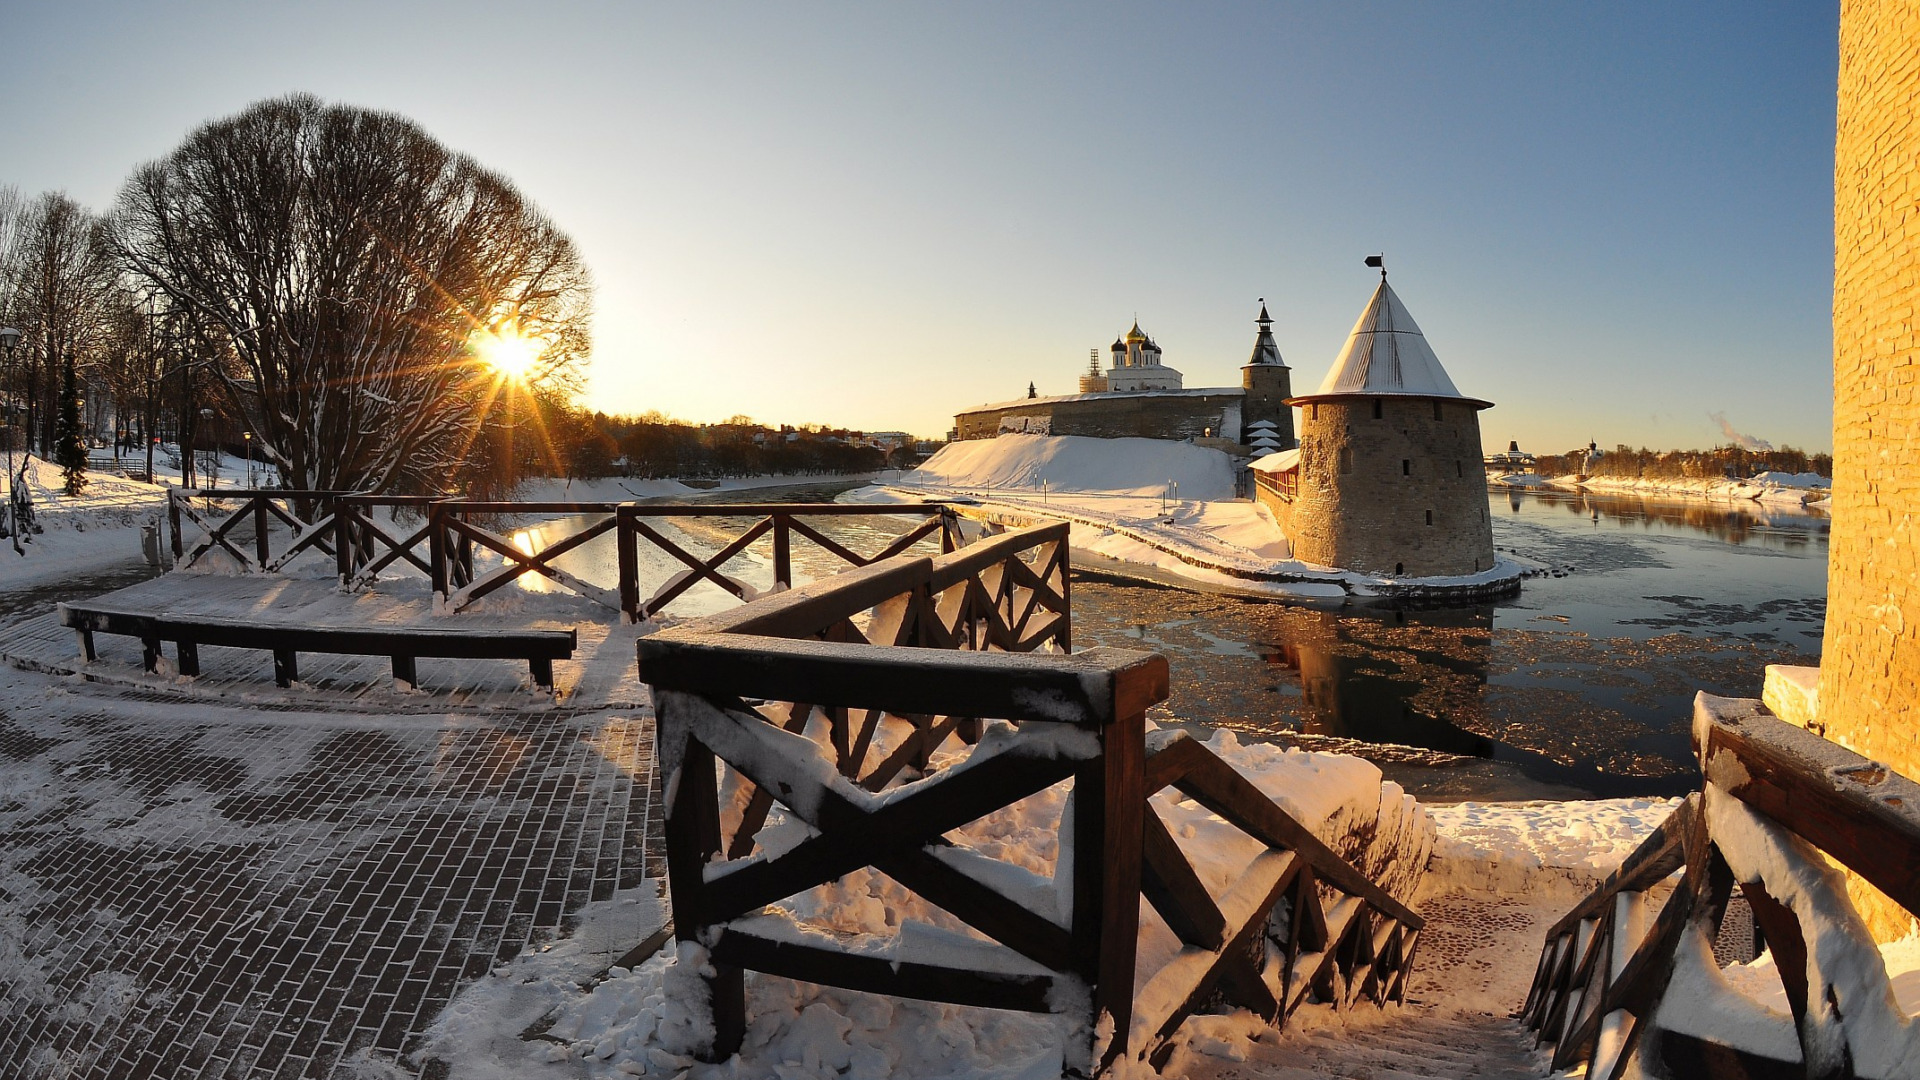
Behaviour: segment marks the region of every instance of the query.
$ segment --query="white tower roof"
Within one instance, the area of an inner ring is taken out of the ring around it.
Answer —
[[[1299,401],[1339,396],[1379,396],[1396,395],[1460,399],[1481,408],[1491,407],[1491,402],[1467,397],[1458,391],[1402,301],[1382,277],[1381,283],[1352,330],[1342,350],[1317,392],[1293,399]]]

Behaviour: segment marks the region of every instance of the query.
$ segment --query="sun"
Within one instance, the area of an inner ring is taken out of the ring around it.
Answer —
[[[474,355],[501,377],[516,382],[525,382],[545,348],[545,343],[536,338],[521,335],[511,324],[499,330],[477,332],[471,340],[471,347]]]

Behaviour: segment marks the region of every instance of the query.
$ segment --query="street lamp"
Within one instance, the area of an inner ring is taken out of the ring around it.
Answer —
[[[251,450],[252,432],[248,430],[243,432],[243,437],[246,453],[248,475],[247,484],[249,491],[255,488],[255,477]]]
[[[7,456],[8,531],[13,547],[17,554],[24,554],[18,535],[18,520],[14,508],[13,444],[14,440],[12,386],[15,351],[22,334],[20,330],[11,326],[0,329],[0,349],[4,350],[6,365],[5,433]]]

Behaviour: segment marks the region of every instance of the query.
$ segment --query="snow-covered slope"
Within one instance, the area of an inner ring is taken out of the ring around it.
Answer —
[[[951,443],[899,481],[906,486],[1039,491],[1043,480],[1050,491],[1121,493],[1156,497],[1166,492],[1169,482],[1178,483],[1180,498],[1191,500],[1231,499],[1234,494],[1232,461],[1222,452],[1184,443],[1142,438],[1103,439],[1078,436],[1042,436],[1009,434],[993,439]]]

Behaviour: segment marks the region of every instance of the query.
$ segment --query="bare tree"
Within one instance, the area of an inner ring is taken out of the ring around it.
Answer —
[[[112,336],[112,311],[116,288],[116,269],[104,246],[102,222],[62,193],[45,193],[26,205],[18,216],[18,234],[7,269],[10,317],[24,333],[16,360],[16,386],[23,391],[28,411],[26,427],[44,456],[53,443],[59,377],[64,359],[72,357],[78,366],[89,367]]]
[[[265,101],[197,130],[171,156],[139,169],[121,193],[114,220],[114,248],[130,268],[208,330],[231,364],[207,356],[206,370],[257,434],[256,447],[294,487],[440,491],[464,469],[506,400],[524,396],[524,384],[574,388],[589,348],[590,279],[571,241],[503,179],[445,148],[405,118],[296,96]],[[537,345],[538,359],[523,376],[510,376],[478,359],[475,342],[490,334],[516,335]]]

